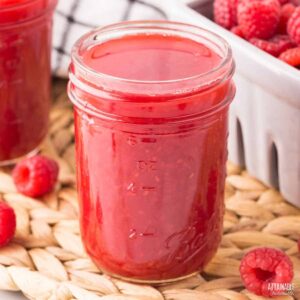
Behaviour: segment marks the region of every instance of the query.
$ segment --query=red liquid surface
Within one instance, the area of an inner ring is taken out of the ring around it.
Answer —
[[[167,280],[185,276],[202,269],[212,257],[217,249],[221,238],[224,206],[223,199],[225,173],[227,129],[227,106],[209,117],[170,124],[170,118],[193,114],[205,111],[223,101],[230,93],[231,81],[210,89],[187,94],[180,94],[180,90],[184,88],[179,81],[176,95],[152,96],[140,94],[136,97],[115,92],[111,97],[120,97],[115,103],[107,99],[97,98],[80,91],[75,91],[80,99],[108,113],[125,116],[121,121],[105,121],[79,109],[75,108],[78,172],[78,185],[80,197],[82,237],[87,251],[98,266],[108,273],[136,280],[155,281]],[[154,35],[152,36],[140,35],[125,37],[92,47],[83,54],[84,63],[99,72],[122,78],[151,81],[172,80],[194,76],[210,71],[220,63],[221,57],[205,46],[194,41],[179,37]]]
[[[50,63],[52,15],[52,9],[54,1],[4,1],[0,2],[0,162],[10,160],[26,154],[37,147],[47,132],[48,121],[48,117],[50,106]],[[51,11],[45,12],[45,5],[51,6]],[[24,3],[29,4],[26,6],[17,6]]]

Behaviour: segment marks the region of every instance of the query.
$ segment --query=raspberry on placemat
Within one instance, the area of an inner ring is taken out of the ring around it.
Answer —
[[[10,242],[14,235],[16,228],[16,217],[13,209],[8,205],[0,200],[0,247],[2,247],[6,245]]]
[[[28,196],[34,197],[38,197],[50,192],[53,188],[57,180],[58,174],[58,164],[53,160],[43,156],[38,155],[26,159],[17,164],[12,173],[14,181],[18,191]]]
[[[272,248],[257,248],[247,253],[243,258],[240,265],[240,274],[246,288],[250,291],[258,295],[266,296],[266,297],[283,294],[287,286],[292,282],[293,276],[293,265],[290,259],[283,251]]]

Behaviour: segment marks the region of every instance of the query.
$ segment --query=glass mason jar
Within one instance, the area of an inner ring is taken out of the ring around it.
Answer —
[[[47,131],[50,105],[50,63],[52,28],[52,16],[57,0],[5,0],[1,2],[0,11],[0,164],[5,164],[34,150],[41,142],[45,136]]]
[[[95,30],[81,38],[73,49],[70,70],[69,96],[75,107],[75,124],[78,186],[81,215],[80,219],[82,236],[87,252],[98,267],[108,274],[126,280],[151,283],[172,281],[189,276],[203,269],[216,252],[221,239],[224,208],[223,199],[227,153],[226,145],[228,132],[227,123],[229,106],[236,91],[232,79],[234,64],[230,47],[222,38],[206,30],[189,25],[164,21],[121,23]]]

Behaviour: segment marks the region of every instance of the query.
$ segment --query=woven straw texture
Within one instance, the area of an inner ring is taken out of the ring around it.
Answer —
[[[244,287],[239,276],[239,264],[244,253],[253,247],[262,246],[278,247],[286,252],[294,263],[294,294],[272,298],[279,300],[300,299],[300,258],[296,242],[300,237],[300,210],[287,203],[278,192],[267,187],[236,166],[228,163],[228,174],[226,182],[224,232],[222,243],[216,255],[203,273],[185,280],[163,286],[149,286],[132,284],[114,279],[101,273],[87,256],[81,243],[78,220],[78,205],[75,187],[74,160],[74,135],[72,109],[65,92],[66,86],[65,81],[57,81],[53,89],[53,96],[55,100],[51,114],[51,123],[49,135],[40,151],[57,160],[60,165],[59,182],[53,192],[40,199],[29,198],[17,193],[8,169],[0,169],[0,197],[14,208],[17,216],[17,230],[14,240],[7,246],[0,250],[0,290],[20,291],[30,299],[69,300],[73,299],[88,300],[224,300],[256,300],[269,299],[251,294]]]

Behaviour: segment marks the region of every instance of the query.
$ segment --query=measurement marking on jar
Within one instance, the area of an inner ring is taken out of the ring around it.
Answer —
[[[152,171],[157,171],[157,161],[152,160],[148,161],[144,160],[139,160],[141,161],[137,161],[137,167],[139,170]]]
[[[154,138],[142,138],[141,141],[143,143],[155,143],[158,141]]]
[[[131,229],[129,234],[129,238],[131,239],[135,239],[137,237],[137,233],[135,229]]]
[[[154,193],[153,192],[157,191],[156,190],[156,187],[144,186],[142,188],[143,197],[144,195],[145,197],[150,195]]]
[[[130,229],[129,234],[129,239],[135,239],[145,237],[150,237],[154,236],[154,232],[150,232],[146,231],[147,232],[142,232],[138,233],[136,229]]]
[[[144,191],[150,191],[151,192],[156,190],[156,187],[150,186],[143,186],[142,189]]]
[[[138,144],[138,141],[136,137],[134,136],[130,136],[127,138],[127,142],[130,146],[134,146]]]
[[[138,186],[134,183],[130,183],[127,187],[127,191],[133,194],[137,194],[140,191],[142,191],[145,196],[146,196],[152,192],[156,191],[156,187],[154,186]]]
[[[134,183],[130,183],[127,188],[127,190],[134,194],[136,194],[138,189]]]

